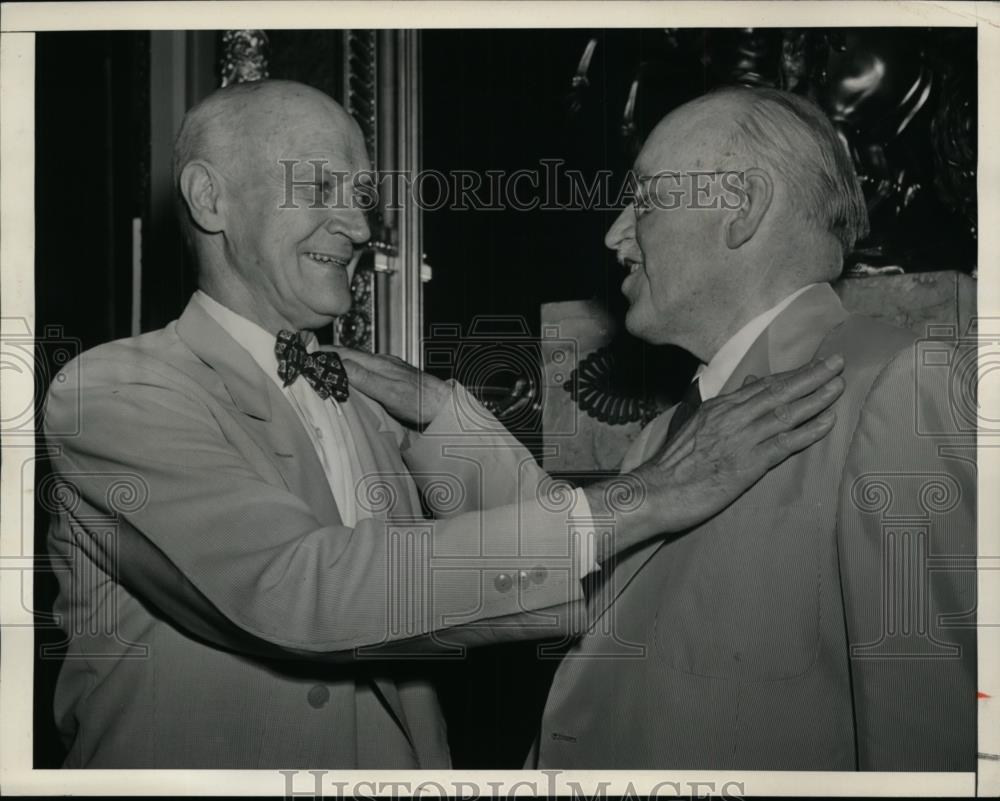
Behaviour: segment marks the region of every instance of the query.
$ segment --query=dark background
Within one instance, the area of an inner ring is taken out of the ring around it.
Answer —
[[[850,143],[869,198],[874,232],[850,261],[915,270],[975,269],[975,29],[912,29],[836,32],[620,30],[425,31],[422,39],[423,167],[438,170],[540,169],[540,159],[559,158],[588,177],[605,168],[623,178],[645,133],[670,108],[716,85],[733,82],[794,86],[822,102]],[[132,219],[142,220],[142,329],[157,328],[179,315],[195,284],[166,201],[151,192],[151,154],[163,132],[150,127],[162,100],[150,65],[153,35],[146,32],[41,33],[36,39],[36,330],[57,326],[54,338],[84,349],[131,333]],[[425,249],[435,277],[425,288],[425,333],[434,322],[457,323],[467,332],[477,315],[518,316],[537,337],[540,303],[592,297],[621,315],[620,270],[602,242],[615,213],[596,211],[475,212],[445,209],[424,214]],[[436,665],[456,767],[520,767],[531,743],[555,662],[535,659],[536,643],[475,649],[464,662]],[[339,98],[342,79],[340,31],[273,31],[270,36],[270,75],[306,81]],[[59,660],[35,660],[35,763],[38,768],[59,766],[63,753],[52,721],[51,696]],[[673,349],[648,349],[628,341],[630,379],[676,391],[693,369],[692,361]],[[188,35],[188,59],[202,79],[185,87],[191,103],[211,89],[219,36],[210,32]],[[39,648],[63,639],[47,617],[56,590],[53,575],[40,570],[35,582]],[[883,76],[862,99],[845,94],[845,80],[881,63]],[[585,46],[592,37],[598,42],[584,81],[572,82]],[[47,517],[36,509],[36,549],[43,555]],[[633,79],[639,80],[635,113],[626,120],[623,111]],[[39,342],[39,364],[52,375],[53,347]],[[782,59],[789,42],[799,47],[799,61]],[[915,111],[911,87],[925,100]],[[47,475],[44,459],[38,466],[38,482]]]

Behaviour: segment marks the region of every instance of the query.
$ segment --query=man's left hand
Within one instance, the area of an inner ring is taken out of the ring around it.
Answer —
[[[342,347],[324,348],[336,352],[342,360],[351,386],[382,404],[389,413],[404,423],[422,425],[429,423],[436,416],[451,393],[451,388],[443,381],[394,356],[378,354]]]

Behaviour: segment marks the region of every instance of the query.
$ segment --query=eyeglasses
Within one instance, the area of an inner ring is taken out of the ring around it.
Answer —
[[[721,208],[736,209],[742,205],[744,197],[743,183],[745,170],[688,170],[684,171],[662,171],[649,175],[638,175],[630,171],[628,180],[634,183],[632,202],[637,219],[655,209],[672,210],[680,208],[715,209]],[[669,182],[669,188],[663,189],[660,182]]]

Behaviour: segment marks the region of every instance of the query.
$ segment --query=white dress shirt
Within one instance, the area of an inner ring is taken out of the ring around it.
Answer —
[[[768,310],[749,321],[719,349],[707,365],[703,364],[697,370],[693,380],[697,379],[702,400],[708,400],[717,396],[758,337],[785,308],[800,295],[817,284],[813,283],[799,289]]]
[[[276,336],[224,306],[200,290],[193,296],[212,318],[244,348],[278,387],[294,408],[315,448],[345,526],[353,527],[357,522],[355,484],[362,472],[355,442],[337,401],[332,398],[324,401],[304,378],[300,378],[285,388],[277,373],[278,362],[275,353]],[[316,337],[310,334],[306,343],[307,352],[314,352],[319,345]]]

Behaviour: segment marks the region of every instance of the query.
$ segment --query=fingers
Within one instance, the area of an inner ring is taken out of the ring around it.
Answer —
[[[348,378],[349,383],[369,395],[379,396],[393,382],[378,372],[370,369],[355,361],[352,352],[350,356],[343,356],[341,360]]]
[[[836,415],[832,409],[827,409],[816,417],[799,427],[789,431],[783,431],[762,443],[758,449],[759,457],[764,461],[765,469],[769,469],[779,464],[794,453],[798,453],[821,439],[829,433],[836,421]]]
[[[372,372],[380,373],[388,371],[397,371],[401,369],[407,372],[415,372],[416,368],[399,358],[386,354],[374,354],[369,352],[341,346],[324,346],[323,349],[337,353],[342,361],[351,360]]]
[[[778,404],[751,423],[760,442],[775,436],[784,431],[788,431],[818,415],[830,407],[842,393],[846,383],[838,375],[823,385],[817,390],[802,398],[786,403]]]
[[[827,382],[839,375],[843,368],[843,359],[838,353],[823,360],[817,359],[798,369],[775,374],[746,385],[727,396],[733,402],[751,404],[750,408],[755,418],[780,404],[789,402],[805,396],[817,390]]]

